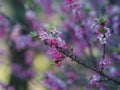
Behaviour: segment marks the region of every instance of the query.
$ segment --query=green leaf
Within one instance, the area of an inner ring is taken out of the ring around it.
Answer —
[[[98,23],[99,23],[99,19],[98,18],[94,18],[94,20]]]
[[[47,29],[49,30],[53,30],[54,25],[48,25]]]
[[[32,37],[36,37],[37,35],[38,34],[34,31],[35,32],[30,32],[30,34]]]
[[[103,22],[105,22],[107,20],[107,16],[104,16],[103,18]]]

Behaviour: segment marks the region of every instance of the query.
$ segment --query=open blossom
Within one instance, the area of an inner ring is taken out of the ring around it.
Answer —
[[[38,36],[41,40],[45,41],[44,40],[51,38],[51,36],[45,31],[40,31],[38,32]]]
[[[37,34],[39,39],[43,41],[48,45],[50,46],[50,49],[48,50],[48,54],[51,55],[52,58],[55,62],[58,67],[61,67],[62,65],[62,61],[65,57],[62,53],[57,50],[57,48],[67,49],[67,46],[64,40],[59,36],[60,32],[55,28],[51,27],[48,27],[48,25],[45,25],[46,31],[45,30],[41,30],[37,32],[39,34]],[[47,29],[50,29],[52,32],[47,31]]]
[[[107,42],[107,37],[108,39],[110,35],[111,37],[111,31],[109,30],[108,29],[105,33],[99,34],[97,38],[101,44],[106,44]]]
[[[59,30],[55,29],[57,28],[51,28],[54,30],[51,30],[51,33],[44,30],[42,30],[38,31],[38,38],[42,40],[43,41],[47,42],[48,45],[57,47],[57,46],[62,48],[65,49],[67,48],[67,46],[65,42],[59,35],[60,34]],[[45,29],[47,27],[48,29],[48,26],[45,26]]]
[[[105,36],[103,34],[99,34],[97,38],[101,44],[106,44],[107,43],[106,39],[107,40]]]
[[[98,74],[94,74],[96,75],[91,76],[89,84],[90,83],[92,85],[94,85],[100,87],[101,85],[100,79],[100,75]]]
[[[42,84],[49,88],[53,90],[66,90],[66,86],[64,82],[55,76],[50,73],[46,73],[45,76],[46,77],[42,80]]]
[[[58,28],[54,27],[53,26],[53,30],[51,30],[51,31],[53,35],[57,35],[61,34],[61,33]]]
[[[65,42],[62,38],[58,37],[57,39],[58,43],[58,46],[63,48],[66,49],[67,47],[66,43]]]
[[[98,35],[97,39],[98,39],[101,44],[106,44],[107,43],[107,39],[111,36],[112,30],[110,28],[106,27],[106,23],[107,21],[106,17],[99,17],[101,18],[97,19],[96,20],[98,24],[99,25],[95,26],[95,31]]]
[[[107,58],[105,59],[100,59],[100,60],[99,64],[103,66],[101,67],[104,68],[104,69],[108,67],[111,63],[111,59]]]
[[[110,35],[111,37],[111,30],[109,28],[105,27],[104,26],[105,32],[104,33],[100,33],[97,38],[98,38],[99,42],[102,44],[106,44],[107,42],[107,37],[108,39]]]

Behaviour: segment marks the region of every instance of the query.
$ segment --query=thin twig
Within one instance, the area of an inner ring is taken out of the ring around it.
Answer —
[[[120,85],[120,81],[118,81],[112,78],[105,74],[100,70],[98,70],[92,66],[90,65],[84,64],[86,63],[81,62],[80,58],[79,58],[75,55],[68,49],[65,49],[65,50],[59,47],[57,47],[55,48],[67,57],[71,58],[72,60],[79,64],[84,66],[85,67],[94,71],[98,73],[102,76],[104,77],[109,81],[111,81],[118,85]],[[53,45],[50,45],[46,42],[44,42],[45,44],[51,47]]]

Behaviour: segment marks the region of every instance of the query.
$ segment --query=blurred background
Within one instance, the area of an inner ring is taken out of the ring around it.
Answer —
[[[96,36],[91,31],[91,25],[93,18],[99,17],[100,14],[107,15],[110,19],[111,24],[108,24],[113,30],[114,33],[110,42],[109,40],[107,50],[107,56],[109,56],[116,60],[109,69],[104,72],[108,73],[117,72],[117,76],[113,75],[119,80],[120,72],[118,72],[119,68],[120,58],[120,44],[119,40],[120,32],[119,26],[120,28],[120,0],[78,0],[80,5],[79,13],[80,12],[79,17],[75,16],[75,12],[73,9],[72,13],[68,8],[66,10],[64,2],[68,0],[0,0],[0,90],[120,90],[120,88],[115,85],[110,83],[104,84],[104,88],[99,89],[96,87],[89,85],[89,79],[92,74],[96,73],[81,66],[74,62],[71,62],[69,58],[66,58],[62,63],[62,67],[58,68],[52,60],[47,53],[48,47],[44,45],[41,41],[31,37],[29,32],[37,30],[41,28],[43,24],[48,24],[56,26],[63,32],[63,37],[69,46],[74,48],[74,53],[79,56],[88,64],[92,64],[98,61],[102,54],[102,50],[100,46],[95,38]],[[86,25],[87,29],[86,28],[89,43],[88,44],[80,33],[84,33],[75,29],[79,26],[81,27],[82,25]],[[80,23],[77,22],[80,18]],[[95,62],[92,60],[96,58]]]

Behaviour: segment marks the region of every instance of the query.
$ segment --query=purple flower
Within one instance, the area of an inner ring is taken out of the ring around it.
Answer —
[[[104,69],[108,67],[111,63],[111,59],[107,58],[105,59],[100,59],[100,60],[99,64],[102,65],[103,70]]]
[[[94,85],[100,87],[101,85],[100,79],[100,75],[98,74],[94,74],[96,75],[91,76],[89,84],[90,83],[92,85]]]
[[[40,31],[38,32],[38,36],[41,40],[45,41],[43,40],[50,39],[51,38],[51,34],[50,36],[46,31]]]
[[[62,65],[61,61],[66,57],[54,47],[52,47],[48,50],[48,54],[51,55],[55,62],[58,67],[61,67]]]
[[[67,47],[66,43],[65,42],[62,38],[59,37],[57,38],[58,46],[63,48],[64,49],[68,48]]]
[[[108,39],[110,35],[111,37],[111,31],[106,29],[110,29],[106,27],[105,29],[107,30],[105,33],[99,34],[97,38],[101,44],[106,44],[107,42],[107,37]]]

